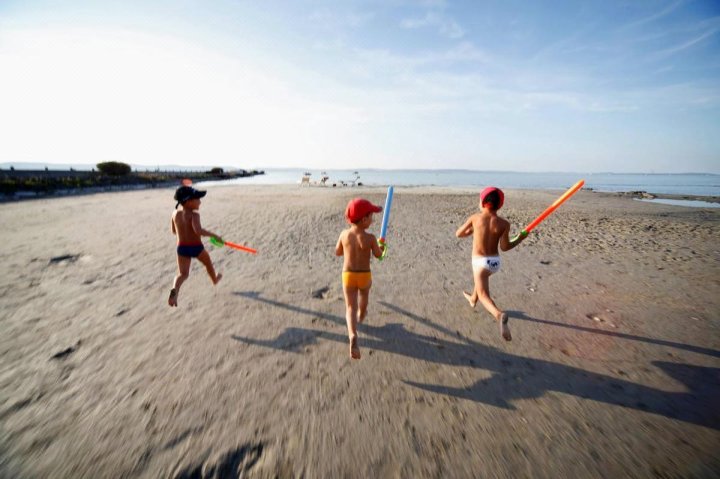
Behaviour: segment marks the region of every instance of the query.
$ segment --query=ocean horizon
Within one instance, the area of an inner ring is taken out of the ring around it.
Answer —
[[[307,172],[311,184],[319,184],[323,176],[327,176],[326,186],[356,185],[375,186],[433,186],[467,188],[480,188],[491,185],[503,188],[530,189],[566,189],[581,179],[585,179],[585,189],[603,192],[643,191],[658,194],[720,197],[720,174],[696,172],[678,173],[651,172],[647,173],[583,172],[540,172],[494,171],[459,169],[326,169],[302,168],[267,168],[258,167],[249,169],[261,170],[266,174],[229,180],[207,181],[201,183],[206,186],[219,185],[247,184],[264,185],[298,184]],[[160,165],[155,167],[143,165],[131,165],[137,171],[207,171],[211,167],[201,166]],[[38,163],[1,163],[0,168],[7,169],[12,166],[19,170],[32,169],[43,170],[45,166]],[[73,169],[80,171],[90,171],[94,165],[78,164],[46,165],[50,170]],[[223,167],[228,171],[240,168]]]
[[[299,184],[305,173],[310,173],[309,180],[311,184],[319,184],[322,177],[327,176],[326,186],[356,185],[360,183],[366,186],[431,186],[479,188],[492,185],[502,188],[531,189],[566,189],[581,179],[585,179],[585,188],[603,192],[645,191],[649,193],[662,194],[702,196],[720,196],[720,175],[709,173],[586,173],[564,172],[519,172],[460,170],[449,169],[443,170],[435,170],[325,169],[280,168],[276,169],[265,169],[265,174],[252,177],[229,180],[203,182],[204,185],[261,184]]]

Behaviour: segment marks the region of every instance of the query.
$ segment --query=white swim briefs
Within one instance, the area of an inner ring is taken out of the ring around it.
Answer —
[[[474,272],[482,268],[486,269],[491,273],[495,273],[499,271],[501,266],[501,261],[500,256],[472,256],[472,267]]]

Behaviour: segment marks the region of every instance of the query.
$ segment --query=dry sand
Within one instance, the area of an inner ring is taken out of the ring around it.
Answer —
[[[341,262],[333,253],[347,201],[358,194],[382,204],[383,188],[213,187],[200,208],[204,225],[228,238],[260,249],[257,256],[206,245],[224,280],[215,288],[196,261],[175,310],[166,304],[175,268],[174,239],[170,232],[172,189],[145,190],[3,204],[0,209],[2,270],[0,282],[0,478],[181,477],[540,477],[716,477],[720,472],[720,243],[720,211],[642,203],[615,195],[581,191],[537,229],[520,247],[503,255],[503,269],[490,280],[497,305],[510,312],[513,342],[505,343],[488,313],[470,308],[460,291],[471,287],[470,239],[456,240],[454,230],[477,206],[476,192],[422,188],[396,188],[387,260],[373,265],[374,282],[368,319],[360,329],[363,359],[349,360],[340,277]],[[559,191],[508,191],[502,214],[519,229],[559,195]]]

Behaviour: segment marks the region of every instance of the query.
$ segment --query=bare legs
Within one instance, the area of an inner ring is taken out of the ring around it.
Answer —
[[[222,274],[216,274],[209,253],[204,249],[198,256],[198,260],[204,265],[210,278],[215,286],[222,278]]]
[[[357,325],[363,321],[367,313],[367,309],[368,305],[370,288],[362,289],[352,286],[343,285],[343,290],[345,298],[346,310],[346,321],[348,330],[350,353],[351,359],[360,359],[361,355],[358,344]]]
[[[174,279],[173,285],[168,300],[168,305],[172,307],[177,307],[177,300],[181,286],[185,281],[188,278],[191,264],[192,257],[177,255],[178,272]],[[203,250],[197,259],[204,265],[213,284],[217,284],[222,278],[222,274],[216,274],[209,255],[207,251]]]
[[[361,323],[363,322],[367,314],[367,311],[369,299],[370,285],[365,289],[358,289],[359,303],[359,315],[358,322]]]
[[[468,293],[465,291],[463,291],[463,294],[466,299],[469,303],[472,308],[474,308],[477,302],[478,298],[477,294],[475,289],[474,288],[472,294]]]
[[[360,359],[361,355],[357,342],[358,303],[358,288],[353,286],[343,285],[343,290],[345,298],[346,310],[346,320],[350,345],[350,357],[353,359]]]
[[[508,316],[498,308],[490,296],[489,285],[489,278],[492,273],[484,268],[478,268],[473,270],[473,275],[475,287],[471,295],[465,292],[463,294],[473,308],[478,300],[485,308],[499,323],[501,334],[504,339],[508,341],[512,340],[508,322]]]
[[[170,293],[168,301],[168,305],[172,307],[177,307],[177,296],[178,296],[180,287],[188,277],[191,263],[191,258],[189,257],[177,255],[178,272],[174,279],[173,286]]]

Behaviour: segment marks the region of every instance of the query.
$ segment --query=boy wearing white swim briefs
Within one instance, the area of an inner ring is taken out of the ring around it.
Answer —
[[[472,268],[474,273],[483,268],[488,270],[491,273],[495,273],[499,271],[501,266],[501,260],[500,256],[477,256],[473,255],[472,260]]]
[[[480,212],[473,214],[456,232],[456,236],[460,238],[473,235],[472,264],[474,286],[473,293],[462,292],[473,309],[478,299],[499,323],[502,337],[508,341],[512,340],[508,322],[508,315],[499,309],[490,296],[489,289],[489,277],[500,270],[501,264],[498,248],[504,251],[509,251],[523,241],[528,234],[521,234],[513,241],[509,240],[510,222],[497,215],[497,211],[502,207],[504,200],[504,194],[500,189],[493,187],[488,187],[480,193]]]

